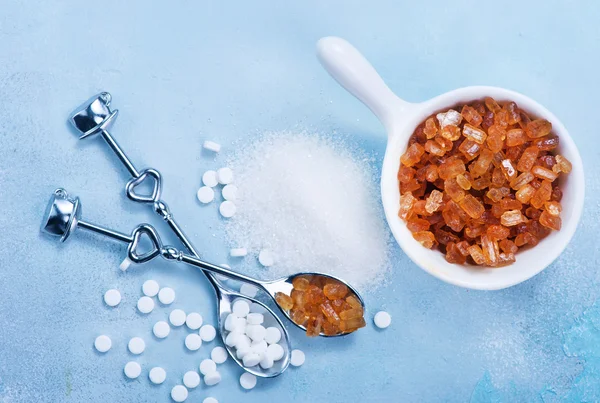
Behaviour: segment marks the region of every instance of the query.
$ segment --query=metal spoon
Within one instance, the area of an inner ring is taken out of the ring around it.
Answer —
[[[205,262],[194,256],[186,254],[171,246],[163,246],[154,228],[147,224],[138,226],[130,236],[92,224],[80,220],[81,205],[78,198],[69,199],[67,193],[62,189],[57,189],[50,201],[42,228],[44,232],[59,236],[64,241],[75,228],[79,225],[87,229],[110,237],[117,240],[128,243],[128,256],[133,262],[140,263],[146,262],[160,255],[165,259],[185,263],[210,272],[226,276],[235,280],[250,283],[260,288],[270,295],[284,315],[297,327],[306,330],[305,326],[295,323],[288,312],[279,305],[275,299],[275,295],[279,292],[290,295],[293,287],[292,282],[297,276],[321,276],[337,280],[346,286],[359,300],[364,311],[364,301],[358,292],[351,286],[341,279],[325,274],[313,272],[300,273],[272,281],[265,281],[256,279],[210,263]],[[138,249],[140,240],[145,234],[153,246],[148,252],[140,253]],[[333,337],[346,335],[343,333],[329,336]],[[223,316],[219,320],[224,321]],[[57,221],[61,225],[56,225]]]
[[[150,205],[157,214],[166,221],[169,227],[191,254],[199,258],[199,254],[174,218],[166,202],[160,199],[162,187],[162,177],[159,171],[151,168],[139,171],[114,138],[108,131],[109,126],[113,123],[118,114],[118,110],[110,110],[111,96],[109,92],[103,92],[91,98],[74,111],[70,117],[70,121],[80,135],[80,140],[100,134],[105,141],[130,173],[132,177],[125,186],[127,197],[135,202]],[[203,272],[213,287],[217,298],[217,309],[219,313],[219,326],[223,331],[224,318],[230,313],[233,299],[242,297],[254,303],[262,305],[270,316],[277,317],[271,309],[255,299],[240,294],[223,285],[215,276],[208,272]],[[135,191],[136,187],[146,180],[153,180],[153,189],[150,195],[141,195]],[[281,368],[281,372],[267,371],[260,373],[256,370],[243,368],[258,376],[269,377],[275,376],[284,371],[285,367]],[[243,367],[241,361],[237,359],[235,352],[231,351],[230,347],[226,346],[230,355],[239,365]],[[285,339],[289,339],[286,329],[281,325]],[[288,346],[285,352],[286,357],[291,350]],[[221,339],[225,333],[220,331]]]
[[[41,229],[44,233],[59,237],[62,242],[66,241],[73,232],[79,228],[128,244],[128,256],[134,263],[142,263],[147,262],[160,255],[162,249],[175,249],[171,247],[164,248],[156,231],[153,227],[147,224],[140,225],[129,235],[103,227],[81,219],[81,204],[79,198],[70,198],[67,192],[63,189],[57,189],[52,196],[48,204],[44,217]],[[261,366],[248,367],[244,366],[242,361],[237,358],[235,350],[224,343],[227,350],[236,363],[245,370],[257,376],[266,378],[278,376],[286,370],[289,364],[291,352],[291,347],[288,333],[279,317],[272,312],[264,303],[235,292],[219,287],[215,287],[219,310],[218,324],[222,339],[225,332],[224,325],[226,317],[230,314],[233,301],[239,298],[245,299],[262,307],[272,319],[268,325],[278,327],[282,335],[280,343],[284,350],[284,358],[274,363],[273,367],[264,370]],[[143,253],[139,251],[139,244],[144,236],[152,243],[151,249]]]

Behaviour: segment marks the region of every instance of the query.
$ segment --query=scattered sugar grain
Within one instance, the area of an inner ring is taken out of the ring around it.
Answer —
[[[108,336],[104,335],[100,335],[95,339],[94,344],[95,349],[99,352],[102,353],[109,351],[112,345],[112,341],[111,340]]]
[[[220,364],[224,363],[227,360],[228,354],[225,348],[219,346],[212,349],[211,354],[211,358],[215,363]]]
[[[149,372],[149,378],[152,383],[157,385],[161,384],[165,381],[166,377],[166,371],[161,367],[153,367]]]
[[[141,313],[146,314],[151,313],[154,308],[154,302],[151,298],[147,296],[143,296],[138,300],[137,304],[137,308]]]
[[[216,329],[211,325],[205,325],[200,328],[199,335],[202,340],[206,342],[207,342],[213,341],[216,336]]]
[[[147,280],[143,283],[142,288],[142,290],[143,294],[149,297],[153,297],[157,295],[160,289],[158,282],[154,280]]]
[[[128,343],[128,348],[131,353],[135,355],[138,355],[143,353],[145,349],[145,341],[140,337],[132,337]]]
[[[175,292],[172,288],[166,287],[162,288],[161,288],[158,294],[158,298],[160,302],[164,305],[169,305],[174,302],[175,298]]]
[[[230,158],[227,164],[236,174],[237,197],[236,202],[238,209],[235,218],[225,222],[226,235],[230,245],[243,245],[254,253],[266,248],[276,253],[276,264],[264,269],[256,268],[252,261],[245,261],[239,270],[267,278],[277,278],[303,271],[308,267],[322,267],[326,261],[327,273],[341,277],[360,290],[372,289],[383,283],[389,269],[388,246],[391,240],[379,202],[378,180],[371,161],[338,142],[325,139],[317,134],[283,132],[265,135],[253,143],[237,150]]]
[[[179,403],[183,402],[187,399],[188,395],[188,391],[186,387],[182,385],[177,385],[172,388],[171,393],[171,397],[175,402]]]
[[[124,372],[127,378],[132,379],[136,379],[141,373],[141,366],[136,362],[131,361],[126,364],[124,368]]]
[[[206,204],[207,204],[213,201],[215,195],[214,191],[211,187],[207,186],[203,186],[198,189],[197,194],[197,198],[201,203]]]
[[[196,330],[200,328],[202,326],[203,320],[202,316],[198,313],[197,312],[193,312],[189,314],[188,314],[185,322],[188,328],[192,330]]]
[[[217,186],[218,182],[217,177],[217,173],[213,170],[209,170],[204,173],[202,177],[202,181],[204,185],[210,188]]]
[[[220,144],[213,141],[209,141],[209,140],[203,142],[203,148],[216,153],[220,152],[221,146]]]
[[[298,367],[304,364],[305,360],[305,356],[304,352],[298,349],[296,349],[292,351],[290,363],[293,366]]]
[[[236,185],[231,184],[227,184],[229,185],[224,186],[222,190],[222,195],[225,200],[234,201],[235,201],[237,197],[237,193],[238,189]]]
[[[391,323],[391,317],[389,313],[384,311],[381,311],[376,313],[374,317],[374,323],[378,328],[383,329],[387,328]]]
[[[169,334],[170,332],[170,328],[169,324],[165,321],[159,321],[154,324],[153,329],[153,333],[157,338],[162,339],[166,338]]]
[[[195,371],[189,371],[184,374],[183,378],[183,382],[185,386],[189,389],[192,389],[197,387],[200,383],[200,378],[199,374]]]
[[[217,170],[217,178],[219,183],[223,185],[227,185],[231,183],[233,180],[233,171],[228,167],[224,167]]]
[[[115,289],[110,289],[105,292],[104,297],[104,301],[108,306],[113,307],[117,306],[121,301],[121,295],[119,291]]]
[[[202,344],[202,340],[201,336],[195,333],[191,333],[186,336],[185,341],[185,345],[187,349],[191,351],[195,351],[199,349],[200,348]]]
[[[172,325],[176,327],[182,326],[185,322],[187,317],[185,312],[183,310],[179,309],[174,309],[169,315],[169,320]]]
[[[240,384],[244,389],[248,390],[252,389],[256,386],[257,382],[257,380],[256,376],[247,372],[244,372],[240,377]]]

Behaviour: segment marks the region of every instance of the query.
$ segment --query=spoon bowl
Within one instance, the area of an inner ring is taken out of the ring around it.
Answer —
[[[388,135],[387,147],[383,163],[381,182],[381,195],[387,221],[398,244],[414,263],[430,274],[448,283],[471,289],[496,290],[516,285],[536,275],[553,262],[565,248],[574,234],[582,212],[584,197],[584,174],[582,161],[576,146],[568,131],[558,118],[543,106],[526,96],[508,89],[486,86],[475,86],[456,89],[421,103],[410,103],[401,99],[390,90],[368,61],[348,41],[335,37],[324,37],[317,42],[317,55],[322,65],[335,80],[370,109],[382,123]],[[426,249],[413,238],[405,223],[398,215],[400,196],[397,176],[401,156],[406,150],[409,138],[420,123],[433,114],[466,103],[482,99],[488,96],[500,101],[514,101],[522,109],[532,116],[548,120],[561,141],[557,151],[572,162],[572,172],[559,182],[564,195],[561,201],[563,226],[560,231],[554,231],[536,246],[518,252],[516,262],[500,268],[487,268],[449,263],[439,251]]]

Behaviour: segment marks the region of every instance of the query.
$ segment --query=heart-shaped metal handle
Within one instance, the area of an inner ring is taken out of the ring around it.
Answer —
[[[147,224],[144,224],[137,227],[132,234],[132,240],[128,248],[128,256],[130,260],[136,263],[143,263],[151,260],[160,254],[162,246],[160,239],[155,229],[151,226]],[[144,236],[148,237],[152,244],[152,248],[148,251],[142,254],[138,253],[138,249],[139,243]]]
[[[134,201],[144,203],[154,203],[160,199],[161,191],[161,176],[159,172],[153,169],[143,170],[137,178],[133,178],[126,184],[126,193],[129,198]],[[153,180],[153,189],[151,195],[143,195],[136,193],[135,188],[147,180]]]

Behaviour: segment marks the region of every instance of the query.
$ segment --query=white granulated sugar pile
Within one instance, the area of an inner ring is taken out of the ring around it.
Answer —
[[[238,209],[237,215],[226,222],[227,237],[232,246],[248,248],[250,255],[245,258],[244,267],[261,277],[273,279],[303,271],[316,271],[338,276],[363,290],[375,287],[383,282],[388,268],[388,244],[390,237],[379,202],[379,191],[373,169],[368,159],[351,152],[347,147],[314,134],[283,132],[265,135],[253,143],[240,149],[227,163],[235,172],[238,191],[236,204]],[[272,253],[274,262],[271,266],[258,268],[251,259],[266,249]]]

